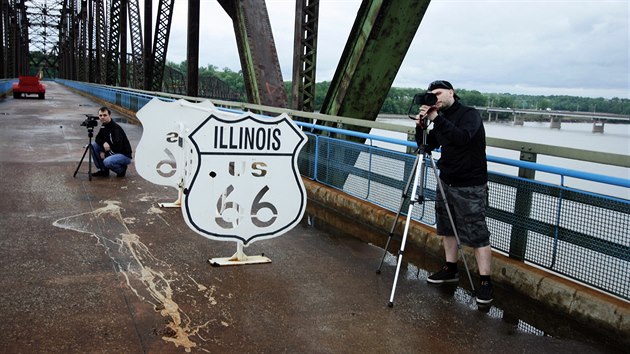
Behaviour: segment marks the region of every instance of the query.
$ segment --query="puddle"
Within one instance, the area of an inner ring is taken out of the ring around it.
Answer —
[[[489,317],[503,321],[511,325],[514,331],[539,336],[544,336],[593,344],[599,346],[604,346],[614,350],[623,350],[618,339],[612,337],[602,338],[602,333],[595,328],[590,328],[566,316],[552,312],[543,305],[521,294],[503,289],[494,284],[494,301],[489,305],[477,304],[470,290],[456,284],[427,285],[433,288],[438,289],[437,293],[447,301],[461,304],[473,311],[479,311]],[[403,256],[399,277],[412,282],[416,281],[427,284],[426,278],[432,273],[407,261]],[[330,234],[345,235],[341,237],[355,237],[335,228],[320,218],[306,214],[304,225]],[[396,254],[391,253],[392,246],[388,252],[383,251],[384,244],[377,248],[384,254],[382,269],[396,269],[398,260],[398,250],[393,250]],[[460,274],[460,283],[470,285],[466,273],[462,270]],[[435,263],[432,267],[438,268],[442,263]],[[473,281],[475,285],[477,281],[473,274]],[[437,261],[424,260],[433,263]]]

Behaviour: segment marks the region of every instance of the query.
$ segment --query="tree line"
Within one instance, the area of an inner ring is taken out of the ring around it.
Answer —
[[[502,93],[482,93],[476,90],[457,89],[457,93],[463,103],[471,106],[522,109],[556,110],[582,112],[591,112],[630,115],[630,99],[618,98],[607,99],[561,95],[553,95],[549,96]],[[425,89],[391,87],[386,99],[381,108],[381,113],[388,114],[407,114],[414,95],[425,91]],[[236,91],[241,92],[242,97],[246,97],[242,71],[236,72],[228,68],[220,69],[213,65],[199,68],[199,77],[213,76],[223,81]],[[331,83],[327,81],[316,83],[314,106],[316,111],[320,109],[325,96]],[[187,66],[185,61],[179,64],[169,63],[167,64],[185,73]],[[284,82],[287,97],[291,100],[291,90],[292,82]]]

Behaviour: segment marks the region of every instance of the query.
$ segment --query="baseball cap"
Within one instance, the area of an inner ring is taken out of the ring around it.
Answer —
[[[454,90],[454,89],[451,83],[447,81],[443,80],[436,80],[432,82],[431,82],[428,88],[428,92],[436,89],[445,89]],[[455,93],[454,96],[457,100],[458,99],[460,98]]]

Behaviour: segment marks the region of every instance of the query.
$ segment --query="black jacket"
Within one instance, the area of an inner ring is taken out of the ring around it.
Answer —
[[[113,120],[106,124],[102,124],[100,129],[95,138],[95,142],[102,147],[105,142],[106,142],[110,145],[111,149],[114,153],[124,154],[124,155],[132,159],[132,149],[129,141],[123,129]]]
[[[487,169],[485,132],[480,114],[475,108],[466,106],[456,101],[450,108],[440,112],[433,122],[433,128],[427,136],[427,152],[441,146],[441,156],[437,164],[440,171],[440,179],[448,185],[459,187],[484,185],[488,180]],[[416,127],[416,141],[420,147],[422,143],[422,131],[421,127]]]

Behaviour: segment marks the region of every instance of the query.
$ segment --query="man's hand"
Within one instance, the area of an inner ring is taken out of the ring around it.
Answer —
[[[103,144],[103,149],[107,152],[109,152],[111,149],[110,145],[106,142],[104,143]]]
[[[420,118],[426,118],[432,121],[438,116],[437,109],[437,107],[435,106],[422,105],[420,108],[419,115]]]
[[[419,113],[416,117],[415,122],[416,120],[416,125],[421,125],[423,119],[428,119],[432,122],[438,115],[436,106],[432,106],[424,105],[420,107]]]
[[[105,152],[100,152],[100,155],[99,153],[101,160],[105,159]]]

